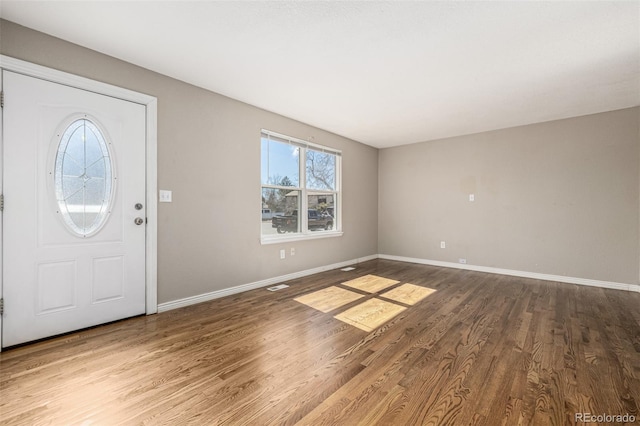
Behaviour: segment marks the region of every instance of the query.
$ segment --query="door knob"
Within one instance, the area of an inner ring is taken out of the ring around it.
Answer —
[[[143,219],[139,217],[137,217],[136,219],[135,217],[134,223],[137,225],[142,225],[144,223],[144,219]]]

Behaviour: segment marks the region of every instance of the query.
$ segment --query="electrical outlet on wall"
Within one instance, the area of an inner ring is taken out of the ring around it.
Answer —
[[[172,201],[172,191],[168,190],[159,190],[159,202],[164,202],[171,203]]]
[[[280,252],[280,259],[285,259],[286,253],[284,249],[281,249]]]
[[[445,241],[441,241],[440,243],[440,247],[441,249],[445,249],[446,247],[446,243]]]
[[[459,258],[459,263],[462,264],[466,264],[467,262],[468,261],[464,258]]]

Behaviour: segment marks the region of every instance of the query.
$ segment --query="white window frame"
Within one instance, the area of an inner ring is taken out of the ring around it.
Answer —
[[[343,236],[342,217],[342,152],[339,150],[267,130],[261,129],[260,141],[264,137],[273,137],[279,142],[284,142],[300,148],[299,157],[299,181],[297,187],[286,187],[260,183],[260,212],[262,212],[262,192],[263,188],[274,189],[286,189],[300,191],[299,218],[300,232],[268,235],[263,235],[260,229],[261,244],[275,244],[284,242],[317,239]],[[335,190],[319,190],[306,188],[306,161],[308,149],[335,155]],[[308,214],[304,214],[308,209],[308,196],[313,195],[325,195],[331,195],[335,196],[334,229],[325,231],[308,231]],[[262,227],[262,215],[259,221]]]

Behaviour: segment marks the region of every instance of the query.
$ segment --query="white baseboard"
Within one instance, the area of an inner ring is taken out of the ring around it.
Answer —
[[[392,260],[436,266],[476,271],[481,272],[504,275],[558,282],[598,287],[621,290],[640,292],[640,285],[604,281],[581,278],[555,275],[513,270],[465,264],[424,259],[390,255],[380,254],[378,257],[382,259]]]
[[[377,254],[369,256],[310,269],[281,276],[271,278],[250,283],[228,288],[199,295],[162,303],[158,305],[158,312],[163,312],[207,301],[255,289],[269,286],[286,281],[303,277],[330,270],[337,269],[378,258]]]
[[[640,292],[640,285],[613,282],[530,272],[448,262],[382,254],[377,254],[342,262],[341,262],[280,276],[194,296],[158,304],[158,312],[163,312],[215,299],[255,289],[264,287],[330,270],[342,268],[351,265],[380,258],[390,260],[475,271],[496,274],[551,281],[629,291]]]

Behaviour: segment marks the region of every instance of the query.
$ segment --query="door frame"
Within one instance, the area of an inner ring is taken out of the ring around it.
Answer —
[[[146,114],[146,210],[147,216],[145,250],[145,293],[146,315],[157,313],[157,210],[158,206],[157,195],[157,98],[155,97],[54,69],[38,65],[11,57],[0,55],[0,88],[2,83],[2,70],[10,71],[36,78],[136,103],[145,106]],[[3,255],[3,220],[0,220],[0,298],[3,298],[3,267],[2,263]],[[3,158],[3,134],[2,120],[0,120],[0,158]],[[3,159],[0,163],[0,194],[3,187]],[[2,331],[2,315],[0,315],[0,334]]]

